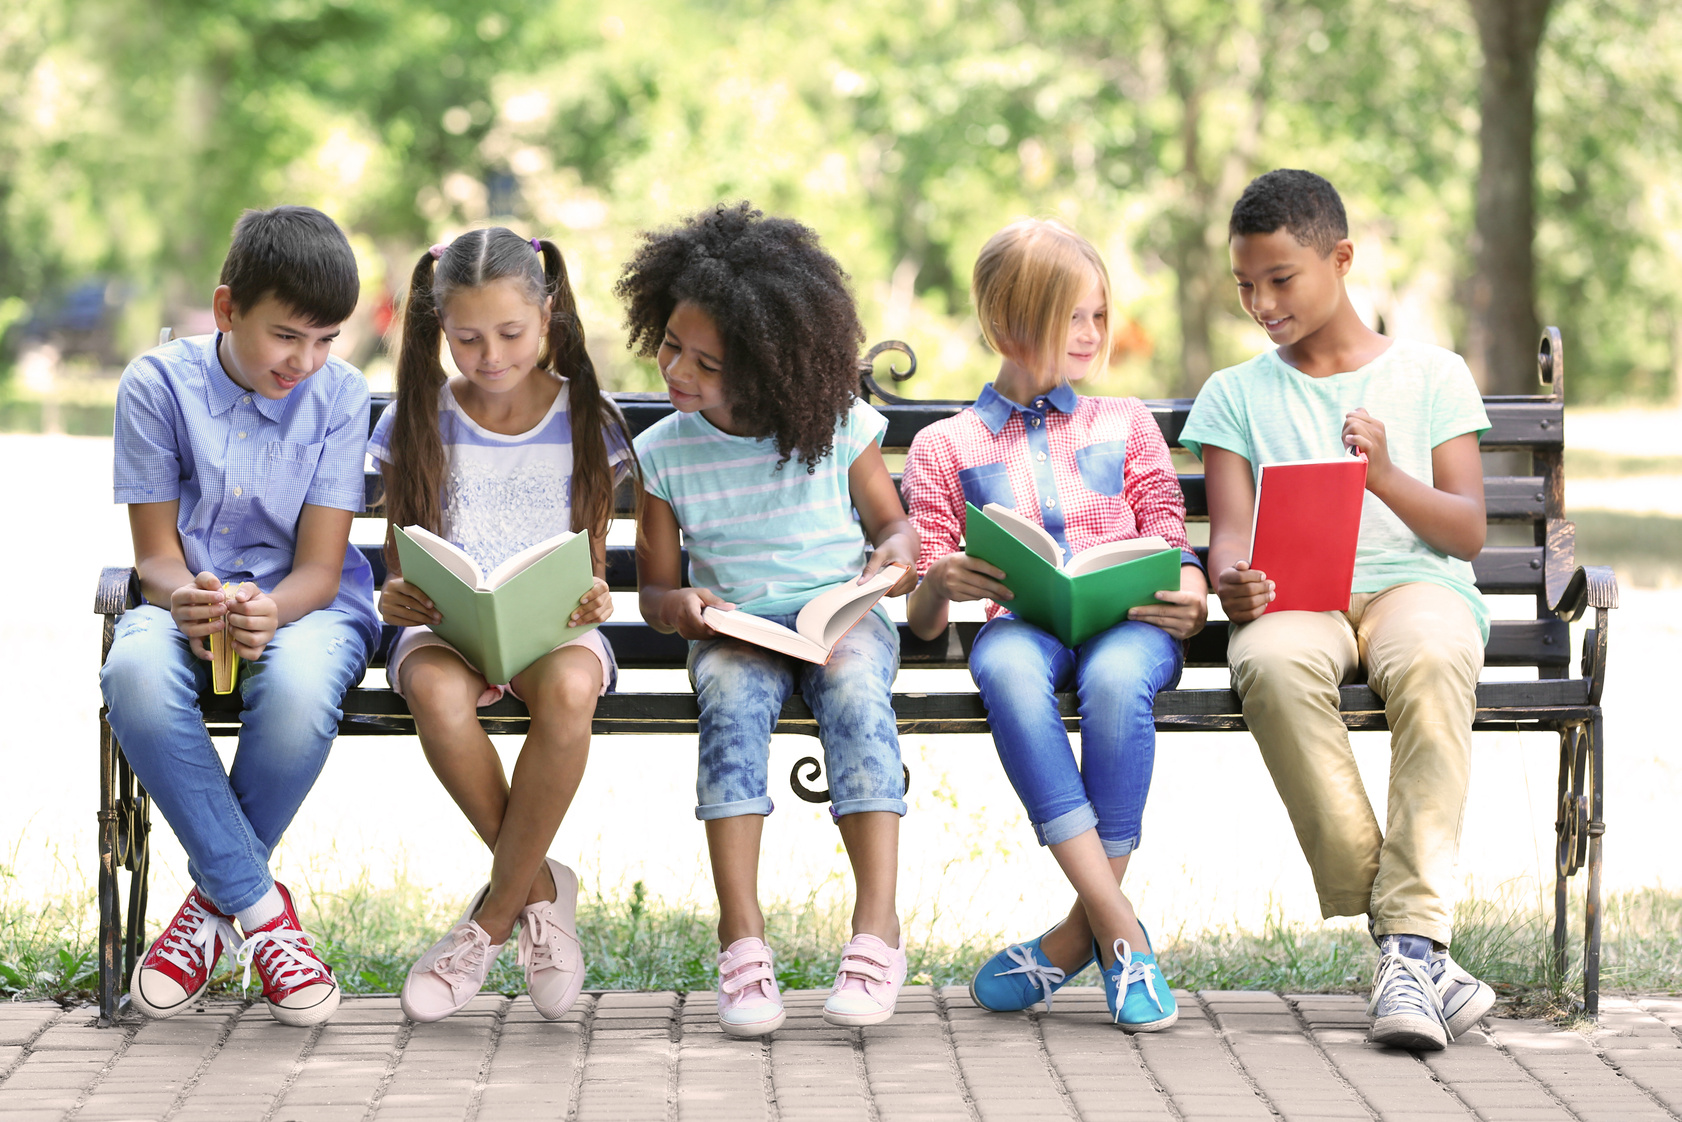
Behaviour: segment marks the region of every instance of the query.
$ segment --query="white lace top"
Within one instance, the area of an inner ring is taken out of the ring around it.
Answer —
[[[548,413],[529,431],[512,435],[497,433],[478,425],[459,404],[446,383],[439,396],[439,425],[447,462],[442,494],[442,535],[473,557],[486,572],[520,550],[571,529],[572,433],[567,405],[569,393],[564,383]],[[368,453],[377,463],[391,460],[390,435],[396,408],[385,409],[369,438]],[[616,483],[628,473],[632,452],[609,429],[608,452]]]

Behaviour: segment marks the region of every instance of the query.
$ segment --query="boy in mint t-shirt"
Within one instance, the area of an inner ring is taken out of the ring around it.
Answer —
[[[1381,951],[1370,1008],[1373,1041],[1411,1049],[1439,1049],[1487,1013],[1495,994],[1449,958],[1453,911],[1451,888],[1469,776],[1470,737],[1489,618],[1469,565],[1484,545],[1486,523],[1478,438],[1490,425],[1464,360],[1442,348],[1386,338],[1368,328],[1353,309],[1343,283],[1354,257],[1342,203],[1331,183],[1307,171],[1277,170],[1253,180],[1234,207],[1229,227],[1230,253],[1242,304],[1278,347],[1211,377],[1194,404],[1180,441],[1205,462],[1211,530],[1208,570],[1232,626],[1228,657],[1243,710],[1310,862],[1324,917],[1366,914]],[[1348,611],[1263,613],[1275,594],[1273,581],[1247,564],[1257,478],[1264,463],[1336,457],[1353,449],[1366,453],[1370,466]],[[1380,830],[1354,761],[1338,706],[1338,687],[1363,668],[1386,706],[1393,755],[1385,828]]]

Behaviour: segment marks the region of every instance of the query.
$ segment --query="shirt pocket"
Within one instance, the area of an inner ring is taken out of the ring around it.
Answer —
[[[262,505],[267,515],[280,525],[295,525],[326,442],[310,444],[290,441],[272,441],[266,444],[263,467]]]
[[[1078,448],[1075,453],[1078,471],[1083,485],[1093,492],[1112,497],[1121,495],[1125,485],[1126,441],[1109,441]]]
[[[961,469],[958,474],[965,500],[980,510],[989,503],[995,503],[1011,509],[1015,508],[1014,492],[1009,476],[1008,464],[1002,462]]]

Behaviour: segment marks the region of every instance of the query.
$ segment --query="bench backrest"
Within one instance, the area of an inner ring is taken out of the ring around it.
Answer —
[[[1542,678],[1567,676],[1569,628],[1549,611],[1574,568],[1574,526],[1564,518],[1563,437],[1563,354],[1557,329],[1548,328],[1538,355],[1543,394],[1484,397],[1491,426],[1479,445],[1484,453],[1520,453],[1500,460],[1521,462],[1528,455],[1529,471],[1520,475],[1485,468],[1485,496],[1489,526],[1529,526],[1528,544],[1488,544],[1473,564],[1477,585],[1486,594],[1535,596],[1534,618],[1494,621],[1486,651],[1486,665],[1535,667]],[[889,420],[883,451],[902,454],[922,427],[966,408],[968,401],[905,399],[878,386],[869,365],[861,368],[861,393]],[[632,631],[622,624],[614,628],[615,651],[624,667],[683,665],[683,642],[641,626]],[[908,667],[961,666],[978,624],[957,624],[947,638],[924,642],[907,639],[901,663]],[[615,393],[634,436],[673,410],[665,394]],[[1153,399],[1144,401],[1171,448],[1177,449],[1192,399]],[[1227,627],[1217,620],[1191,641],[1188,666],[1225,666]],[[1188,472],[1179,476],[1189,522],[1206,522],[1208,514],[1203,474]],[[636,589],[634,555],[628,546],[609,550],[608,582],[618,591]],[[377,472],[367,474],[367,517],[383,517],[383,484]],[[373,394],[373,420],[394,400],[390,393]],[[910,356],[910,349],[896,343],[878,345],[869,357],[888,349]],[[385,567],[375,547],[368,550],[380,582]],[[910,377],[916,362],[911,357],[909,370],[893,372],[896,381]],[[619,515],[629,515],[629,495],[621,494]]]

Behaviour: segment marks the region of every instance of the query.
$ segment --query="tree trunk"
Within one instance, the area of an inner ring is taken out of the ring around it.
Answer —
[[[1552,0],[1470,0],[1484,56],[1481,80],[1480,168],[1476,203],[1475,272],[1471,283],[1467,359],[1485,393],[1537,393],[1535,358],[1539,327],[1535,306],[1534,232],[1534,155],[1536,74],[1539,46]]]

